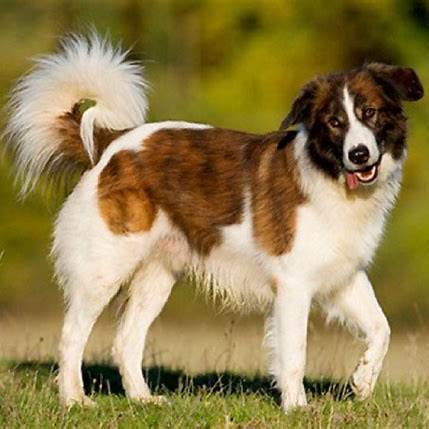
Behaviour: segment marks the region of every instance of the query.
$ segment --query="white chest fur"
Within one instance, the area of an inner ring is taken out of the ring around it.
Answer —
[[[389,154],[385,154],[381,163],[379,180],[375,189],[361,189],[359,193],[347,193],[345,186],[327,178],[310,164],[303,149],[304,141],[298,141],[296,147],[296,156],[300,170],[303,189],[309,199],[308,203],[298,209],[297,230],[292,251],[282,257],[282,266],[288,276],[301,278],[322,293],[347,283],[357,270],[366,268],[371,261],[381,238],[386,217],[394,202],[400,188],[401,170],[402,162],[395,162]]]
[[[278,257],[271,257],[263,251],[255,240],[252,225],[252,216],[248,195],[242,223],[223,228],[223,244],[212,250],[211,254],[202,260],[197,257],[192,260],[192,270],[197,276],[201,284],[241,310],[245,308],[262,307],[270,303],[273,297],[273,286],[280,281],[296,280],[312,293],[322,294],[347,284],[357,271],[366,268],[371,261],[381,238],[386,217],[399,191],[401,175],[401,163],[393,161],[390,155],[384,155],[380,168],[379,180],[376,187],[348,194],[344,185],[326,177],[313,166],[305,156],[302,141],[296,142],[296,156],[299,167],[303,190],[309,200],[298,209],[296,231],[291,251]]]
[[[334,200],[330,208],[325,206],[333,199],[326,195],[320,195],[324,201],[321,205],[311,202],[299,209],[298,216],[297,232],[292,250],[289,254],[283,256],[283,265],[287,275],[296,278],[301,278],[318,289],[337,287],[349,280],[356,270],[366,268],[373,256],[380,239],[383,229],[385,214],[380,208],[367,204],[352,203],[346,204],[340,204]]]

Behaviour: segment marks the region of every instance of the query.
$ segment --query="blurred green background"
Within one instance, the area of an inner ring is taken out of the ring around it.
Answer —
[[[146,75],[151,84],[149,120],[182,119],[255,132],[269,131],[278,128],[300,86],[317,74],[350,68],[372,60],[408,65],[415,67],[427,91],[429,87],[429,2],[414,0],[338,1],[222,0],[106,0],[102,1],[0,0],[0,93],[3,105],[13,81],[31,66],[28,58],[56,49],[59,36],[70,31],[85,31],[91,26],[127,47],[133,46],[132,56],[144,62]],[[409,154],[402,193],[387,229],[383,243],[371,270],[377,294],[390,320],[398,326],[410,327],[428,324],[429,315],[429,102],[427,97],[420,102],[405,106],[410,122]],[[23,203],[17,202],[8,156],[0,164],[0,251],[3,255],[0,261],[0,313],[15,310],[38,313],[57,312],[61,307],[61,294],[51,280],[52,269],[47,257],[53,220],[64,195],[51,201],[39,190]],[[188,288],[183,285],[177,291],[169,310],[172,314],[184,307],[179,304],[188,297]]]

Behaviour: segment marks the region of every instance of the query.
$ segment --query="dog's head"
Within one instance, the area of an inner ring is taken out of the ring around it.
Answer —
[[[371,63],[361,68],[345,73],[331,75],[317,78],[305,85],[300,94],[294,102],[291,111],[282,123],[281,128],[287,128],[294,124],[302,123],[308,134],[307,149],[311,159],[316,165],[334,179],[345,180],[349,189],[353,190],[362,185],[374,185],[381,175],[388,177],[390,172],[404,157],[406,146],[406,120],[402,110],[402,101],[415,101],[422,98],[424,90],[414,69],[377,63]]]

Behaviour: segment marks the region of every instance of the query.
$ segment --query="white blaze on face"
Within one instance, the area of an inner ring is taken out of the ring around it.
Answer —
[[[354,109],[354,101],[349,92],[347,86],[345,86],[343,92],[344,98],[343,103],[348,118],[349,128],[346,134],[343,149],[343,162],[346,169],[350,171],[360,170],[363,167],[375,164],[379,159],[380,154],[375,137],[372,131],[361,122],[356,116]],[[360,145],[363,145],[367,147],[369,151],[369,161],[364,165],[357,165],[350,161],[349,156],[350,151]]]

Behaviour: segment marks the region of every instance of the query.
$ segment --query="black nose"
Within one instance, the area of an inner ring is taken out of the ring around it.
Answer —
[[[351,162],[352,162],[359,165],[364,164],[368,161],[370,156],[368,148],[364,145],[363,144],[359,144],[358,146],[349,151],[348,156]]]

